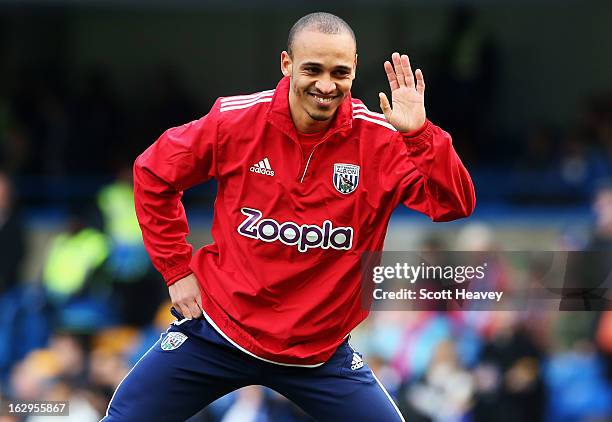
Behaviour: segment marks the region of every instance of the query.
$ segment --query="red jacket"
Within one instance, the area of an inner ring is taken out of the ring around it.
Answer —
[[[470,215],[475,205],[474,189],[470,177],[453,148],[449,134],[428,121],[420,130],[407,134],[398,133],[380,114],[371,112],[358,100],[348,97],[339,107],[331,127],[307,160],[303,159],[288,103],[289,78],[283,78],[275,90],[218,99],[207,115],[196,121],[168,130],[136,160],[134,168],[136,209],[146,247],[154,264],[169,285],[193,271],[200,283],[205,317],[228,340],[244,351],[261,359],[283,364],[315,366],[326,361],[351,330],[368,315],[360,300],[360,252],[382,250],[388,222],[394,208],[401,203],[438,221],[446,221]],[[213,243],[200,248],[192,258],[192,248],[185,239],[189,229],[181,201],[183,190],[214,177],[218,184],[212,228]]]

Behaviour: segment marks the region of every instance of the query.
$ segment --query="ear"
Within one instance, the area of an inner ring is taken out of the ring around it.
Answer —
[[[352,74],[352,79],[355,79],[356,75],[356,70],[358,61],[358,57],[357,53],[355,53],[355,57],[353,65]]]
[[[287,52],[288,51],[282,51],[280,60],[281,70],[282,74],[285,76],[291,76],[292,74],[292,62],[291,58]]]

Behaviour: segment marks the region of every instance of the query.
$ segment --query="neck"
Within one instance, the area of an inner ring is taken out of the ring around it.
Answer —
[[[326,131],[329,127],[333,119],[332,118],[323,121],[313,120],[299,104],[292,91],[290,89],[289,96],[289,106],[292,119],[295,126],[298,132],[308,134]]]

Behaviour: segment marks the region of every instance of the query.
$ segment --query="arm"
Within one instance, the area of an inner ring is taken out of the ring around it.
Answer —
[[[446,221],[471,215],[475,205],[474,186],[467,171],[453,148],[450,135],[426,119],[424,100],[425,81],[421,70],[417,69],[413,77],[408,56],[395,53],[392,56],[393,65],[387,61],[384,65],[392,93],[392,107],[384,93],[379,94],[381,108],[386,118],[398,131],[396,142],[402,145],[399,150],[392,153],[393,168],[402,168],[402,175],[398,191],[399,200],[409,207],[427,215],[435,221]]]
[[[194,292],[197,283],[189,267],[192,255],[192,247],[186,240],[189,230],[184,208],[181,202],[183,190],[216,176],[217,172],[216,152],[218,117],[218,104],[215,105],[210,113],[198,120],[166,131],[159,139],[137,158],[134,167],[134,191],[136,212],[142,232],[145,246],[156,269],[161,273],[169,287],[171,298],[182,314],[189,318],[195,310],[195,302],[187,300],[192,297],[199,305],[199,288]]]

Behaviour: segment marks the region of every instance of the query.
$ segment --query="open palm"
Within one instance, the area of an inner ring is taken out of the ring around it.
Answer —
[[[425,84],[422,72],[419,68],[413,75],[408,56],[397,53],[392,53],[392,65],[389,61],[385,61],[384,68],[390,85],[392,101],[390,105],[387,95],[381,92],[379,95],[381,108],[388,122],[392,125],[400,132],[409,132],[420,128],[425,122],[426,116],[424,104],[424,98]]]

